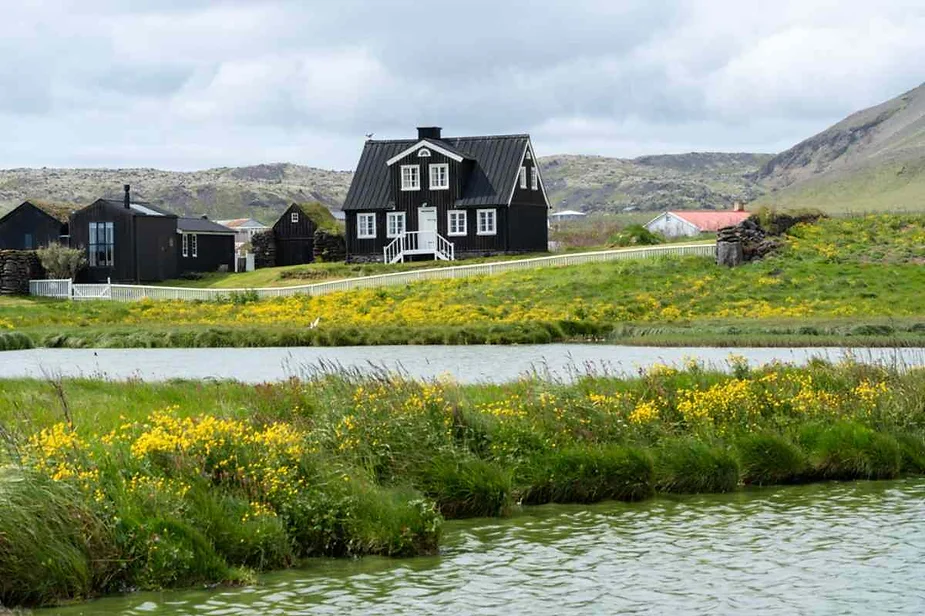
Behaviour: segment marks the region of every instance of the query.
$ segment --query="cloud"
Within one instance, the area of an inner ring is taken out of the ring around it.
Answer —
[[[363,134],[374,131],[377,137],[408,137],[418,124],[440,124],[448,135],[531,131],[539,154],[566,152],[624,156],[696,150],[781,150],[857,109],[894,96],[924,80],[917,68],[925,64],[925,4],[910,0],[882,0],[874,5],[853,0],[781,0],[769,6],[730,0],[575,0],[569,1],[471,0],[467,3],[425,4],[410,0],[279,0],[223,2],[167,0],[124,3],[113,0],[37,1],[6,6],[0,51],[9,61],[0,64],[0,128],[8,143],[0,154],[1,166],[152,166],[187,169],[282,160],[331,168],[348,168],[355,164]]]

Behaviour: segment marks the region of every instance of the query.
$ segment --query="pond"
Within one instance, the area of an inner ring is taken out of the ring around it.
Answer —
[[[716,348],[694,347],[677,348],[582,344],[548,344],[513,346],[399,346],[262,348],[78,349],[38,349],[0,353],[0,378],[59,376],[83,376],[115,379],[138,378],[145,380],[220,378],[251,382],[266,382],[307,375],[323,366],[362,369],[383,368],[426,379],[448,374],[463,382],[506,382],[533,371],[550,378],[566,379],[589,372],[616,375],[630,375],[655,363],[681,365],[687,358],[694,358],[719,368],[726,368],[730,354],[745,357],[753,366],[777,361],[801,364],[814,357],[837,360],[850,355],[860,361],[905,366],[925,366],[925,348],[878,348],[852,349],[830,348]]]
[[[305,568],[266,575],[256,587],[133,594],[38,613],[70,615],[87,614],[227,615],[250,614],[531,614],[698,613],[825,614],[922,613],[925,602],[925,478],[886,482],[837,483],[746,491],[733,494],[656,499],[634,504],[608,503],[590,506],[548,506],[527,508],[508,519],[482,519],[447,523],[441,555],[402,560],[377,558],[309,561]]]

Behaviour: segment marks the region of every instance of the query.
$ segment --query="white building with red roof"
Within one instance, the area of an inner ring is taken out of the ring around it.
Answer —
[[[706,233],[714,233],[724,227],[736,225],[750,217],[752,214],[738,207],[734,210],[718,211],[668,211],[661,214],[649,222],[645,226],[648,230],[662,235],[668,238],[679,237],[691,237]]]

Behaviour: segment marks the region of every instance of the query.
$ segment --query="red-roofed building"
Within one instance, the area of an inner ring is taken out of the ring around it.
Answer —
[[[644,226],[649,230],[669,238],[676,237],[689,237],[696,236],[702,233],[714,233],[724,227],[736,225],[750,217],[751,213],[741,210],[728,210],[724,211],[671,211],[662,213]]]

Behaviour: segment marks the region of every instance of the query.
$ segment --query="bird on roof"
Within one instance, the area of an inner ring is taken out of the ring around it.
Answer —
[[[371,140],[374,135],[374,133],[367,133],[365,136],[367,140]]]

